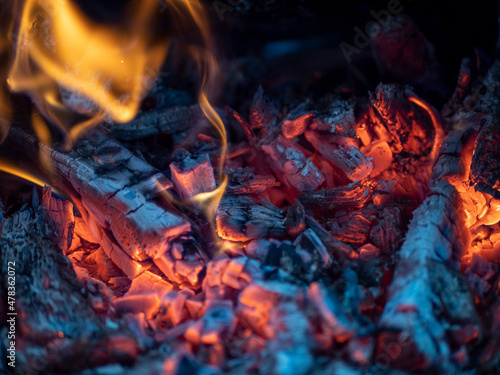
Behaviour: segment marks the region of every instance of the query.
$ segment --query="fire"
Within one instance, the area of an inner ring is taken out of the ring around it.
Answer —
[[[141,99],[150,86],[160,65],[165,58],[169,41],[164,37],[159,40],[147,32],[158,11],[159,4],[157,0],[132,1],[126,11],[126,17],[112,25],[102,25],[88,18],[73,1],[46,0],[46,1],[27,0],[23,7],[16,38],[15,55],[8,76],[8,83],[12,91],[29,93],[45,116],[64,130],[68,130],[70,126],[76,125],[68,135],[70,139],[75,139],[81,131],[99,122],[107,115],[116,121],[126,122],[132,119],[138,111]],[[90,118],[85,121],[79,121],[74,109]]]
[[[0,171],[16,176],[40,186],[47,186],[50,184],[43,179],[29,172],[22,169],[8,161],[0,159]]]
[[[196,30],[199,34],[195,41],[186,41],[189,51],[197,63],[200,72],[201,80],[201,84],[198,97],[198,101],[204,114],[220,135],[221,143],[221,156],[219,159],[219,176],[218,174],[219,186],[214,191],[201,193],[191,198],[189,203],[198,206],[204,213],[207,219],[211,224],[214,235],[213,220],[218,206],[227,186],[227,176],[223,176],[223,168],[225,157],[227,150],[227,136],[225,127],[222,120],[210,103],[212,98],[221,79],[219,69],[215,55],[215,47],[208,18],[200,2],[196,0],[167,0],[167,1],[175,13],[173,18],[178,35],[189,35],[188,31]],[[171,200],[171,196],[167,199]]]
[[[132,0],[125,9],[121,19],[111,24],[98,23],[91,19],[72,1],[49,0],[45,1],[28,0],[17,4],[11,11],[13,20],[6,38],[2,39],[2,43],[14,42],[14,53],[6,81],[11,91],[29,93],[42,115],[33,112],[31,121],[33,129],[41,142],[50,146],[52,140],[51,133],[45,120],[58,126],[67,136],[66,149],[70,149],[74,140],[83,132],[107,118],[117,122],[127,122],[135,117],[145,93],[149,90],[166,56],[171,34],[152,35],[151,31],[164,4],[156,0]],[[172,14],[172,26],[180,37],[196,31],[195,40],[186,41],[191,55],[198,63],[200,74],[199,102],[203,112],[219,133],[221,141],[221,156],[219,160],[219,185],[214,191],[203,193],[191,198],[189,204],[199,206],[210,221],[214,219],[215,211],[227,185],[227,179],[222,172],[227,146],[227,139],[224,124],[210,103],[220,78],[209,22],[204,10],[199,1],[187,0],[165,0]],[[40,153],[40,161],[47,177],[57,180],[56,173],[47,155]],[[20,176],[28,176],[24,172],[10,166],[2,169]],[[8,112],[0,108],[0,126],[3,118],[8,118]]]

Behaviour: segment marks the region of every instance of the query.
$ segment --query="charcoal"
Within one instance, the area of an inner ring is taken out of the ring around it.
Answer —
[[[191,342],[195,344],[208,344],[212,345],[222,343],[225,337],[230,336],[234,330],[235,324],[234,314],[232,304],[230,301],[222,301],[214,300],[208,302],[203,317],[199,320],[190,325],[186,332],[186,338]]]
[[[330,139],[316,132],[310,131],[305,133],[305,137],[322,156],[331,163],[341,169],[351,181],[362,180],[368,176],[369,176],[373,169],[373,165],[350,140],[340,137],[331,137]]]
[[[286,232],[292,236],[296,236],[303,232],[306,226],[305,221],[305,213],[304,208],[300,202],[296,200],[293,205],[288,208],[287,213],[285,220]]]
[[[61,239],[59,245],[65,255],[70,248],[72,244],[75,226],[75,223],[73,211],[73,204],[68,201],[64,201],[52,197],[51,189],[48,187],[44,187],[42,194],[42,204],[49,213],[53,222],[57,223],[57,228],[58,232],[56,237]]]
[[[369,235],[370,241],[377,247],[382,250],[382,252],[390,254],[397,250],[400,246],[404,237],[402,215],[400,208],[396,207],[384,207],[378,215],[378,219],[375,224],[371,227]]]
[[[464,58],[461,63],[456,86],[455,90],[453,94],[445,105],[441,111],[443,118],[448,118],[454,114],[459,108],[469,92],[471,88],[472,78],[472,62],[470,58]]]
[[[374,131],[379,134],[380,139],[389,143],[393,154],[398,154],[403,151],[410,154],[427,155],[432,152],[434,146],[429,140],[434,132],[435,143],[439,148],[439,140],[441,137],[441,124],[435,124],[430,122],[434,119],[429,119],[429,113],[425,114],[422,111],[422,100],[418,98],[403,87],[392,84],[379,84],[375,92],[371,94],[370,101],[375,114],[371,119],[375,122],[374,127]],[[428,110],[430,107],[426,104],[424,109]]]
[[[216,224],[217,232],[221,238],[229,240],[242,242],[258,238],[264,238],[269,236],[278,237],[283,237],[286,232],[284,221],[284,215],[274,212],[268,208],[258,204],[255,200],[250,197],[244,196],[237,196],[225,195],[221,201],[216,216]]]
[[[376,182],[368,180],[365,183],[353,182],[346,186],[341,186],[330,189],[319,190],[311,192],[304,192],[299,197],[299,201],[306,207],[330,210],[335,209],[360,207],[369,201],[376,186]]]
[[[296,250],[299,254],[303,253],[307,253],[310,258],[306,264],[307,268],[313,272],[324,267],[328,267],[332,263],[332,259],[325,246],[320,239],[316,233],[310,228],[305,230],[301,235],[297,237],[293,244],[296,248]]]
[[[488,194],[498,201],[500,198],[500,159],[498,149],[500,138],[499,130],[500,128],[498,121],[492,119],[485,124],[480,130],[477,136],[476,141],[475,150],[470,168],[470,177],[471,183],[476,191]]]
[[[312,306],[312,313],[316,317],[314,320],[318,326],[318,335],[325,336],[320,339],[321,342],[329,342],[329,346],[334,341],[343,343],[349,340],[354,336],[356,328],[354,324],[350,322],[345,314],[341,304],[338,300],[332,293],[328,293],[326,289],[318,283],[314,282],[309,287],[307,293],[308,299]]]
[[[168,180],[152,167],[133,155],[116,141],[111,139],[99,129],[94,129],[87,138],[93,148],[97,150],[111,150],[113,155],[127,153],[127,158],[120,156],[121,163],[114,164],[113,170],[97,172],[99,165],[91,158],[83,158],[58,152],[44,145],[40,144],[40,150],[48,156],[61,176],[59,183],[70,186],[77,194],[76,200],[81,202],[78,208],[82,212],[92,215],[101,228],[109,229],[120,246],[131,258],[140,261],[161,256],[167,249],[169,238],[189,231],[191,225],[173,210],[166,211],[150,200],[158,191],[172,186]],[[33,144],[33,140],[25,133],[13,130],[12,138],[24,144]],[[138,178],[137,173],[143,178]],[[113,225],[109,226],[110,221]]]
[[[337,239],[344,242],[359,246],[367,242],[368,235],[377,216],[370,212],[364,212],[365,210],[359,211],[351,211],[347,213],[346,218],[344,218],[342,225],[338,224],[341,218],[337,218],[335,229],[332,225],[331,235]],[[337,213],[341,214],[342,212]]]
[[[341,261],[347,258],[355,257],[355,251],[350,245],[346,244],[339,240],[335,238],[327,231],[315,220],[307,215],[306,217],[306,222],[310,229],[315,233],[325,246],[331,256],[337,260]]]
[[[140,114],[133,120],[127,123],[115,123],[111,125],[111,129],[114,136],[119,140],[126,141],[142,139],[159,134],[170,134],[184,131],[194,126],[192,125],[203,121],[207,121],[199,105],[192,105],[190,106],[178,106],[148,111]],[[223,115],[223,112],[219,110],[219,113]]]
[[[155,264],[164,274],[169,281],[184,285],[188,285],[195,288],[201,284],[203,274],[205,270],[208,259],[207,255],[202,251],[198,243],[190,236],[185,235],[177,238],[170,243],[169,250],[160,257],[153,259]]]
[[[229,179],[228,185],[226,191],[230,194],[258,194],[262,193],[270,187],[277,185],[275,177],[270,175],[255,175],[254,171],[250,168],[240,168],[242,169],[228,171]]]
[[[238,298],[238,305],[236,311],[238,317],[255,332],[266,337],[273,337],[274,333],[271,328],[267,328],[272,308],[280,303],[299,303],[304,297],[304,293],[293,285],[277,281],[258,281],[247,286],[240,294]]]
[[[277,177],[286,185],[301,192],[314,190],[324,182],[324,177],[310,158],[306,158],[304,154],[299,148],[295,147],[292,143],[279,135],[271,144],[263,145],[262,148],[269,156],[272,164],[278,175]]]
[[[386,329],[395,329],[401,333],[383,333],[379,336],[378,353],[389,355],[390,346],[397,342],[401,343],[402,349],[398,354],[390,356],[392,366],[403,368],[424,369],[430,366],[440,366],[445,369],[452,365],[447,362],[450,354],[450,347],[446,339],[446,327],[440,306],[446,311],[449,321],[473,324],[480,330],[470,294],[461,276],[451,269],[457,267],[467,241],[466,233],[463,233],[464,225],[464,215],[459,213],[458,194],[454,187],[443,181],[432,188],[437,194],[429,196],[415,212],[404,243],[400,251],[400,260],[396,268],[394,279],[389,290],[389,297],[379,322],[380,327]],[[409,361],[412,356],[415,360]]]
[[[341,134],[353,138],[354,136],[354,128],[355,120],[353,103],[336,97],[326,96],[315,105],[309,101],[301,104],[294,108],[283,120],[281,125],[283,134],[285,138],[291,139],[303,134],[306,130],[325,131],[332,133]]]
[[[181,199],[186,200],[192,198],[198,194],[214,191],[216,186],[213,170],[210,160],[207,154],[191,155],[184,149],[178,149],[173,157],[173,161],[170,165],[172,180]]]
[[[252,129],[267,128],[270,124],[275,123],[279,119],[280,115],[278,110],[266,95],[263,89],[260,85],[254,97],[252,105],[250,109],[249,121]]]
[[[34,208],[27,205],[19,211],[5,220],[0,237],[0,257],[2,266],[6,271],[8,262],[14,262],[16,273],[16,289],[24,292],[16,294],[16,344],[25,349],[16,351],[16,368],[29,372],[37,371],[56,372],[62,369],[66,371],[76,371],[110,363],[120,363],[125,364],[135,361],[141,350],[141,345],[122,321],[118,321],[108,324],[95,312],[97,297],[106,302],[105,290],[97,288],[88,283],[86,289],[79,283],[69,261],[58,246],[60,238],[54,235],[57,224],[51,221],[50,217],[43,207]],[[98,311],[106,311],[103,305]],[[56,347],[57,355],[53,354]],[[107,348],[104,354],[102,348]]]
[[[282,133],[285,138],[290,139],[297,137],[304,133],[308,128],[308,127],[315,117],[315,113],[313,111],[312,113],[308,111],[309,103],[302,103],[302,104],[293,109],[283,120],[281,125],[282,129]]]

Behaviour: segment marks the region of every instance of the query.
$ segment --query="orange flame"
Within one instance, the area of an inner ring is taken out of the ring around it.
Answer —
[[[190,203],[195,203],[201,208],[208,220],[212,223],[219,203],[225,191],[227,183],[227,176],[223,176],[223,167],[227,149],[227,136],[225,127],[222,120],[210,103],[210,99],[221,79],[217,62],[215,55],[215,47],[208,18],[201,4],[198,0],[167,0],[172,9],[176,12],[174,19],[179,35],[186,35],[188,30],[196,30],[199,34],[199,38],[198,42],[188,41],[189,49],[193,58],[196,60],[202,79],[201,87],[199,92],[198,101],[204,114],[218,132],[221,140],[221,156],[219,160],[219,186],[215,191],[199,194],[190,199]]]
[[[74,140],[82,130],[97,123],[108,115],[116,121],[123,122],[131,120],[137,112],[142,98],[150,85],[165,57],[168,46],[166,37],[159,41],[147,33],[159,7],[157,0],[133,0],[127,10],[127,16],[115,25],[101,25],[88,18],[73,1],[47,0],[42,1],[28,0],[24,5],[18,30],[14,60],[7,79],[12,91],[30,93],[44,115],[65,130],[76,122],[74,107],[80,105],[79,112],[89,115],[90,119],[78,125],[68,136]],[[78,102],[71,108],[62,98],[62,92],[75,96],[71,99]]]

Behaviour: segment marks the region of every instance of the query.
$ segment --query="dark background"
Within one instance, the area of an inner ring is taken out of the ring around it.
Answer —
[[[353,56],[353,63],[347,63],[339,47],[340,42],[352,43],[355,35],[354,27],[364,28],[369,21],[374,21],[370,11],[377,12],[388,9],[388,1],[270,0],[201,0],[211,19],[220,60],[224,67],[229,85],[216,104],[245,107],[244,95],[249,95],[259,83],[276,96],[288,95],[291,89],[297,95],[316,96],[349,84],[356,86],[362,95],[364,89],[372,89],[384,78],[379,76],[370,46]],[[498,1],[490,0],[425,1],[411,0],[400,0],[403,12],[416,22],[427,39],[435,48],[435,54],[444,83],[438,90],[421,93],[438,106],[442,105],[454,88],[460,64],[464,57],[469,57],[477,64],[479,74],[483,74],[496,56],[495,49],[498,37]],[[128,2],[120,1],[77,0],[82,8],[95,19],[101,22],[113,22],[121,16],[120,10]],[[190,90],[189,82],[192,77],[186,77],[185,71],[171,71],[187,64],[184,60],[180,63],[167,65],[165,69],[172,75],[165,83],[176,88]],[[234,61],[240,59],[241,66],[235,68],[234,64],[224,65],[223,61]],[[170,23],[168,5],[164,10],[164,23]],[[180,56],[169,57],[176,59]]]

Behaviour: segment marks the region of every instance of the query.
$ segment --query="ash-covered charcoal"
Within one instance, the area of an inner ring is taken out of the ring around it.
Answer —
[[[310,125],[310,130],[325,131],[346,137],[353,138],[355,137],[354,127],[355,121],[354,110],[355,104],[355,100],[345,100],[330,96],[327,95],[319,101],[319,105],[317,110],[317,114],[313,119]]]
[[[16,143],[31,145],[33,148],[40,147],[40,151],[50,160],[58,174],[58,184],[70,189],[84,217],[94,219],[105,235],[112,234],[111,242],[116,242],[123,251],[131,258],[138,261],[160,257],[167,249],[170,240],[190,230],[190,224],[171,207],[167,210],[151,200],[162,190],[170,188],[172,184],[158,171],[123,147],[120,143],[110,138],[101,130],[95,129],[88,133],[87,137],[76,146],[76,150],[66,154],[55,150],[43,144],[38,144],[25,133],[14,128],[11,134]]]
[[[185,286],[189,286],[195,289],[201,284],[208,257],[197,242],[192,236],[185,234],[178,237],[170,241],[168,250],[160,256],[153,259],[155,264],[171,282],[174,282]]]
[[[470,167],[470,182],[476,191],[488,194],[494,199],[490,202],[490,206],[494,206],[497,210],[500,209],[500,124],[496,118],[493,118],[485,121],[478,134],[475,143],[475,149]]]
[[[391,254],[400,248],[400,247],[405,235],[406,223],[404,219],[404,210],[408,209],[405,207],[398,207],[397,205],[377,208],[376,217],[370,230],[369,237],[370,242],[384,252],[384,253]]]
[[[354,129],[355,124],[354,107],[354,101],[349,101],[328,95],[317,102],[308,101],[300,104],[291,111],[283,120],[281,125],[283,134],[285,138],[290,139],[301,135],[307,130],[325,131],[352,138],[356,137]]]
[[[231,336],[235,328],[235,320],[232,301],[226,300],[208,300],[204,307],[204,314],[199,320],[192,322],[186,331],[185,336],[188,341],[196,345],[221,345],[226,338]],[[213,365],[220,365],[225,362],[220,357]]]
[[[109,294],[103,284],[90,280],[83,285],[79,283],[69,261],[58,246],[59,241],[65,237],[58,237],[57,223],[53,222],[45,208],[36,204],[24,206],[20,211],[5,219],[0,236],[0,258],[3,270],[7,270],[9,265],[16,270],[16,293],[15,297],[16,345],[15,365],[20,371],[32,372],[34,368],[45,373],[64,371],[77,371],[107,364],[130,364],[136,360],[144,348],[134,334],[122,320],[110,319],[103,320],[109,300]],[[3,335],[2,340],[3,344],[7,349],[7,331],[2,328]]]
[[[284,215],[259,204],[256,200],[248,196],[236,196],[226,195],[221,199],[216,216],[216,228],[218,235],[222,238],[227,240],[244,242],[253,239],[269,237],[274,237],[279,238],[284,236],[286,232],[284,221]]]
[[[261,194],[269,188],[277,185],[275,177],[271,175],[256,175],[253,169],[254,168],[247,167],[234,170],[232,169],[226,171],[229,177],[229,181],[226,190],[230,194]]]
[[[422,370],[435,366],[446,371],[455,371],[466,364],[452,362],[452,348],[447,339],[447,330],[450,324],[466,325],[471,323],[479,333],[480,327],[473,305],[472,298],[462,276],[455,271],[468,241],[465,225],[465,220],[458,194],[454,187],[443,181],[433,186],[431,194],[415,212],[400,253],[400,258],[389,292],[388,300],[379,322],[379,327],[386,332],[380,333],[377,350],[380,357],[389,358],[391,366],[416,370]],[[390,351],[395,342],[402,348],[396,356]]]
[[[310,191],[314,190],[324,182],[324,177],[314,162],[310,158],[306,158],[302,150],[280,135],[269,144],[262,145],[262,150],[268,154],[273,167],[279,179],[287,186],[291,189],[299,192]]]
[[[397,154],[403,152],[407,155],[419,155],[424,156],[430,153],[434,143],[428,139],[438,138],[437,132],[441,130],[436,128],[427,114],[422,109],[409,99],[407,91],[404,87],[393,84],[379,84],[374,93],[371,94],[370,99],[371,105],[374,110],[374,114],[371,118],[374,123],[372,131],[376,133],[378,138],[389,143],[392,153]]]
[[[343,38],[344,31],[315,36],[305,29],[295,3],[291,24],[299,26],[292,39],[283,40],[282,21],[241,17],[237,10],[283,8],[246,0],[225,10],[230,26],[242,21],[230,38],[205,30],[191,35],[190,23],[205,26],[204,6],[213,6],[219,17],[222,3],[164,8],[170,20],[177,21],[174,10],[189,11],[189,17],[180,19],[185,38],[173,37],[166,68],[172,73],[166,81],[183,92],[157,87],[143,98],[137,117],[127,124],[107,123],[83,132],[70,152],[57,149],[62,135],[50,128],[52,146],[37,118],[32,127],[43,143],[21,130],[28,127],[29,115],[48,103],[40,92],[29,102],[12,94],[14,126],[5,141],[7,154],[12,150],[70,198],[64,202],[44,187],[41,204],[34,193],[31,204],[17,200],[9,185],[0,192],[8,198],[0,216],[0,260],[17,262],[18,359],[21,371],[78,375],[263,374],[290,375],[327,374],[494,373],[500,362],[500,308],[498,303],[500,279],[500,160],[498,156],[500,101],[500,63],[496,62],[481,83],[473,83],[471,61],[463,62],[455,92],[439,114],[428,102],[443,103],[444,84],[431,46],[411,19],[393,14],[383,22],[379,18],[390,11],[370,12],[382,24],[376,33],[368,32],[381,76],[367,66],[374,62],[369,49],[357,47],[363,66],[346,66],[342,54],[329,48]],[[82,116],[95,113],[95,106],[75,92],[61,89],[62,105]],[[223,41],[241,45],[234,58],[215,63],[209,44]],[[187,64],[177,53],[194,53],[196,64]],[[208,118],[213,109],[221,118],[225,131]],[[313,18],[319,32],[327,31],[322,16]],[[6,344],[6,327],[0,328],[2,344]],[[227,186],[217,180],[217,175],[227,177]],[[291,67],[277,71],[283,60]],[[200,104],[193,106],[196,88]],[[213,105],[227,106],[224,113]],[[8,371],[0,361],[0,373]]]
[[[298,287],[284,282],[267,280],[265,281],[257,281],[249,285],[240,292],[238,299],[238,303],[236,311],[239,319],[256,333],[265,337],[272,337],[274,334],[272,328],[267,328],[272,308],[283,303],[293,303],[299,306],[305,297],[304,292]]]
[[[190,199],[198,194],[215,190],[216,186],[213,170],[210,160],[207,154],[203,154],[193,155],[184,149],[179,149],[174,153],[172,162],[170,165],[171,177],[177,192],[182,200]]]
[[[361,207],[367,203],[372,197],[373,192],[377,186],[377,182],[374,180],[366,180],[361,183],[357,181],[353,182],[346,186],[342,186],[334,188],[302,193],[299,197],[299,201],[307,208],[321,209],[326,210]]]
[[[319,344],[321,349],[325,350],[330,348],[334,342],[345,343],[355,336],[357,329],[356,325],[348,319],[338,298],[333,292],[327,291],[325,287],[313,281],[310,285],[307,291],[307,296],[310,303],[310,318],[314,324],[315,331],[314,335]]]
[[[340,211],[336,213],[330,233],[337,239],[356,246],[360,246],[366,243],[372,226],[377,218],[376,213],[372,210],[364,208],[361,210],[347,211]]]
[[[315,113],[311,111],[310,104],[311,103],[307,102],[299,105],[288,113],[288,114],[283,120],[282,124],[281,124],[283,136],[288,139],[292,139],[303,134],[308,128],[310,124],[315,116]]]
[[[206,276],[203,282],[203,291],[207,300],[223,298],[236,298],[237,294],[248,285],[258,281],[263,280],[263,273],[261,269],[261,264],[255,260],[243,257],[231,259],[214,260],[208,263]]]
[[[249,122],[252,129],[261,129],[267,133],[269,127],[277,123],[281,115],[277,107],[272,103],[270,99],[265,93],[261,85],[259,87],[255,95],[250,109],[249,118]]]
[[[296,200],[293,205],[290,206],[287,210],[285,221],[286,230],[288,234],[292,236],[296,236],[305,230],[306,226],[305,221],[305,211],[303,206],[300,201]]]
[[[181,132],[191,128],[195,125],[207,121],[199,105],[193,105],[189,106],[178,106],[167,108],[155,109],[141,113],[133,120],[127,123],[115,123],[110,125],[113,136],[122,141],[131,141],[145,138],[159,134],[171,134]],[[223,111],[219,110],[219,115],[224,115]]]
[[[59,246],[65,255],[70,248],[73,240],[75,226],[75,220],[73,210],[73,205],[70,201],[65,201],[52,197],[52,190],[48,187],[44,187],[42,194],[42,205],[48,212],[53,222],[57,224],[57,233],[56,237],[60,239]]]
[[[331,136],[312,131],[307,131],[304,136],[311,144],[324,158],[337,167],[342,170],[351,181],[362,180],[370,175],[373,169],[373,165],[371,161],[365,157],[363,153],[359,150],[353,141],[345,137]]]

